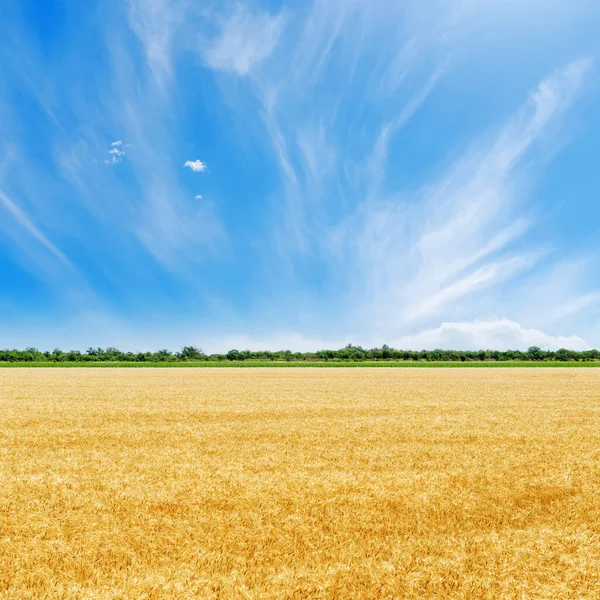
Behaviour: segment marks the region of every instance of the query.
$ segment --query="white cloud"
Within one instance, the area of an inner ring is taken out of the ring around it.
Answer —
[[[172,69],[171,58],[173,33],[176,26],[179,15],[178,11],[173,8],[171,0],[129,0],[129,25],[143,45],[148,65],[160,86],[164,85],[164,80],[170,77]]]
[[[219,36],[201,50],[205,63],[219,70],[250,76],[232,88],[246,84],[259,101],[266,133],[279,169],[282,189],[273,208],[273,235],[279,267],[284,264],[290,281],[301,286],[303,260],[325,261],[359,308],[351,316],[362,330],[395,335],[447,321],[463,321],[480,315],[499,314],[488,310],[501,290],[530,278],[550,249],[530,243],[524,235],[535,226],[535,214],[523,209],[530,182],[539,174],[542,160],[530,161],[543,142],[542,158],[555,140],[554,135],[585,86],[592,64],[588,59],[576,60],[542,80],[510,118],[476,139],[440,176],[403,190],[393,163],[403,130],[435,93],[439,82],[455,65],[471,26],[469,12],[438,2],[434,11],[423,11],[421,2],[393,3],[375,0],[370,4],[352,1],[339,3],[315,2],[306,9],[306,19],[295,21],[295,12],[286,23],[284,40],[276,27],[276,40],[259,69],[249,57],[253,56],[251,24],[256,15],[239,6],[222,24]],[[279,19],[264,12],[260,18]],[[426,165],[431,173],[440,164]]]
[[[522,270],[533,266],[538,258],[535,254],[528,256],[520,256],[497,260],[473,271],[464,277],[456,280],[439,291],[429,296],[414,302],[406,311],[405,316],[409,319],[414,319],[436,314],[446,305],[492,284],[497,284],[513,276]]]
[[[402,337],[387,343],[395,348],[413,350],[449,349],[462,350],[478,350],[482,349],[497,350],[525,350],[531,346],[538,346],[543,349],[550,350],[557,350],[561,348],[566,348],[574,350],[585,350],[590,349],[589,343],[577,336],[570,336],[550,335],[536,329],[525,329],[518,323],[504,318],[492,321],[483,321],[452,323],[444,323],[438,328],[425,330],[413,335]]]
[[[600,292],[596,291],[575,298],[559,305],[553,308],[548,317],[553,320],[558,320],[578,314],[590,308],[596,308],[600,307]]]
[[[114,165],[122,162],[126,155],[125,151],[121,149],[123,145],[122,141],[118,140],[111,143],[111,148],[108,152],[109,158],[102,161],[106,164]]]
[[[72,264],[62,251],[45,236],[19,206],[4,193],[0,192],[0,203],[18,224],[22,227],[48,251],[56,258],[60,260],[65,265],[71,269],[74,268]]]
[[[99,341],[95,338],[94,345],[109,345],[117,343],[124,332],[128,331],[128,338],[136,343],[135,350],[146,350],[150,348],[167,347],[176,349],[180,347],[184,338],[209,353],[224,353],[232,349],[257,351],[262,350],[274,351],[288,349],[294,352],[312,352],[324,349],[339,349],[351,342],[366,348],[379,347],[386,343],[396,349],[417,350],[449,349],[460,350],[525,350],[533,345],[549,351],[564,348],[575,350],[588,350],[590,346],[584,339],[574,336],[551,335],[536,329],[526,329],[517,322],[504,318],[498,320],[448,323],[410,335],[397,338],[371,338],[358,336],[314,337],[291,331],[276,332],[270,335],[258,335],[246,334],[213,336],[199,335],[187,326],[184,331],[180,326],[164,328],[160,326],[152,333],[131,330],[125,323],[113,330],[112,337],[103,329],[104,338]],[[84,341],[76,345],[87,347],[91,344]],[[128,350],[127,342],[124,342],[124,349]]]
[[[226,233],[211,203],[190,203],[185,194],[174,184],[162,175],[149,176],[148,187],[145,193],[145,206],[140,218],[138,233],[139,238],[160,263],[173,272],[178,272],[193,279],[197,277],[197,266],[202,263],[207,252],[212,253],[226,240]],[[193,266],[189,273],[186,267]]]
[[[547,128],[563,115],[570,107],[581,87],[584,76],[590,65],[588,61],[576,61],[563,70],[557,71],[540,83],[525,105],[507,124],[491,147],[477,156],[477,151],[468,153],[425,199],[428,215],[425,230],[418,243],[419,253],[425,267],[422,279],[443,283],[473,264],[473,257],[480,257],[480,251],[492,236],[500,235],[497,224],[503,224],[502,214],[505,209],[511,209],[519,162],[535,141],[543,136]],[[510,221],[508,227],[514,227]]]
[[[423,87],[408,103],[399,113],[396,117],[383,125],[378,136],[373,157],[371,163],[371,168],[373,172],[373,176],[376,181],[382,179],[385,172],[386,163],[388,156],[389,146],[393,138],[415,114],[426,100],[435,87],[438,81],[443,74],[444,70],[440,68],[434,71]]]
[[[201,200],[203,199],[203,196],[199,194],[194,196],[194,199]]]
[[[364,347],[379,347],[385,343],[397,349],[416,350],[450,349],[461,350],[505,350],[509,349],[524,350],[531,346],[538,346],[543,349],[554,350],[565,348],[576,350],[588,350],[590,346],[584,339],[574,336],[551,335],[536,329],[526,329],[516,322],[503,318],[498,320],[450,323],[444,323],[438,327],[395,339],[363,339],[355,335],[352,340],[341,338],[311,338],[298,333],[278,334],[269,337],[237,336],[226,336],[220,339],[206,340],[205,349],[212,352],[223,352],[231,349],[270,350],[289,349],[293,351],[308,352],[324,349],[335,349],[343,347],[351,341]]]
[[[130,217],[125,223],[136,242],[166,270],[182,280],[195,291],[206,294],[206,287],[199,274],[199,269],[209,255],[214,257],[217,247],[222,250],[227,244],[226,232],[214,207],[208,202],[196,203],[190,202],[190,192],[184,190],[181,183],[181,175],[168,159],[176,154],[180,139],[173,133],[177,128],[177,112],[165,82],[173,83],[171,66],[171,39],[163,38],[162,26],[166,27],[165,36],[170,35],[181,23],[189,3],[177,0],[135,0],[134,5],[144,13],[137,16],[148,26],[143,30],[144,38],[156,52],[148,55],[154,76],[139,71],[135,62],[129,59],[128,44],[107,31],[107,38],[115,42],[110,46],[113,101],[111,105],[111,128],[122,132],[123,138],[136,147],[136,160],[131,162],[131,177],[136,183],[138,192],[134,195],[125,193],[121,198],[129,205]],[[187,160],[183,166],[198,174],[208,169],[202,160]],[[128,147],[124,143],[121,152]]]
[[[184,163],[184,167],[190,168],[192,171],[197,172],[205,172],[207,169],[207,164],[199,160],[191,161],[189,160]]]
[[[397,349],[412,350],[450,349],[457,350],[526,350],[531,346],[537,346],[545,350],[556,350],[563,348],[582,351],[590,349],[590,345],[582,338],[575,336],[552,335],[536,329],[526,329],[518,323],[508,319],[469,322],[445,323],[438,327],[394,339],[363,339],[359,336],[335,337],[313,337],[290,331],[285,331],[268,335],[206,335],[202,328],[191,323],[184,325],[160,322],[151,330],[137,328],[128,322],[100,309],[94,310],[88,306],[67,320],[54,322],[51,327],[28,326],[17,328],[7,328],[5,332],[5,345],[12,346],[32,345],[42,348],[50,348],[59,341],[66,347],[84,350],[90,346],[115,346],[124,351],[147,351],[165,347],[174,350],[180,349],[183,344],[193,344],[201,348],[207,353],[225,353],[232,349],[257,351],[262,350],[290,350],[294,352],[312,352],[324,349],[339,349],[351,342],[365,348],[380,347],[385,343]]]
[[[273,228],[280,263],[289,266],[290,279],[294,278],[294,266],[310,256],[328,263],[360,308],[356,312],[365,331],[392,331],[397,335],[416,325],[424,327],[442,320],[460,320],[481,314],[476,301],[493,302],[493,293],[528,277],[549,249],[528,243],[524,236],[535,224],[534,213],[524,214],[523,203],[530,183],[540,171],[541,161],[529,161],[543,142],[543,155],[555,140],[553,135],[583,90],[592,65],[587,59],[573,61],[541,81],[519,109],[501,126],[480,137],[438,178],[410,191],[399,188],[390,160],[394,158],[400,132],[435,92],[441,77],[455,64],[457,40],[465,38],[469,17],[451,8],[423,13],[419,3],[374,2],[375,10],[367,9],[363,3],[350,1],[336,5],[315,1],[298,29],[290,18],[284,37],[273,56],[245,81],[261,102],[264,123],[281,176],[282,191],[273,212],[277,220]],[[239,8],[227,22],[214,46],[213,68],[247,74],[242,53],[228,52],[244,39],[246,10]],[[374,110],[367,128],[361,122],[349,97],[368,115],[368,107]],[[371,156],[353,152],[353,148],[373,148]],[[356,115],[351,128],[339,118]]]
[[[220,35],[212,41],[202,41],[201,51],[205,64],[212,69],[228,72],[232,72],[240,76],[247,75],[256,65],[270,56],[278,42],[283,28],[284,18],[282,14],[272,15],[267,12],[259,13],[253,13],[240,4],[230,17],[222,23]]]
[[[237,74],[240,80],[216,74],[220,88],[233,94],[227,110],[239,99],[240,117],[249,128],[232,128],[222,142],[227,145],[237,131],[274,151],[285,189],[272,191],[273,205],[255,205],[258,220],[282,245],[273,250],[271,237],[265,240],[260,272],[269,272],[273,286],[264,290],[275,310],[298,297],[298,290],[315,300],[309,325],[317,327],[320,313],[333,291],[340,315],[327,324],[327,331],[345,332],[349,322],[358,329],[349,341],[366,344],[369,334],[394,337],[447,322],[459,323],[501,314],[535,329],[525,331],[570,331],[590,338],[598,301],[587,268],[575,285],[558,284],[569,291],[564,298],[532,288],[520,295],[534,277],[528,270],[540,254],[530,244],[545,237],[539,231],[529,241],[524,234],[535,226],[536,214],[524,201],[522,174],[535,180],[539,165],[530,151],[536,143],[545,152],[555,128],[581,91],[590,62],[577,61],[543,81],[524,107],[490,140],[489,136],[451,166],[442,177],[415,191],[422,177],[452,158],[435,151],[423,169],[403,179],[407,164],[395,165],[394,159],[412,153],[403,128],[425,101],[437,103],[437,78],[446,63],[449,45],[439,46],[445,4],[439,0],[427,11],[418,0],[405,2],[344,0],[340,4],[318,0],[280,14],[248,8],[248,3],[195,3],[188,0],[128,0],[130,25],[142,43],[119,22],[121,11],[102,24],[111,62],[100,66],[93,78],[104,94],[72,93],[74,104],[65,95],[64,75],[24,51],[13,73],[28,71],[31,89],[48,113],[54,148],[75,147],[78,138],[110,166],[122,162],[130,150],[122,140],[98,142],[98,131],[114,131],[135,145],[136,155],[127,178],[118,177],[121,168],[85,169],[93,157],[76,151],[80,166],[65,178],[45,176],[30,157],[9,169],[14,188],[4,190],[21,201],[0,225],[19,253],[56,263],[62,240],[77,235],[97,266],[121,281],[134,276],[141,253],[150,253],[169,272],[185,277],[187,285],[206,295],[219,294],[220,284],[198,268],[209,254],[211,261],[222,256],[228,236],[216,210],[183,185],[181,167],[168,161],[182,145],[180,115],[164,86],[186,101],[190,91],[181,77],[193,66],[188,59],[178,65],[177,49],[197,47],[199,17],[222,12],[203,31],[216,25],[217,34],[200,48],[205,65],[218,71]],[[345,344],[292,336],[261,340],[264,344],[307,348]],[[53,115],[63,105],[73,109],[82,130],[61,129]],[[78,219],[82,201],[104,235],[92,236]],[[121,239],[129,245],[119,269],[111,269],[107,258]],[[70,53],[68,73],[85,68],[85,53]],[[298,332],[304,306],[282,323]],[[300,266],[288,279],[280,276],[285,259]],[[197,160],[184,163],[195,173],[207,171],[205,163]],[[449,90],[459,92],[464,81],[448,77]],[[488,98],[484,78],[471,91]],[[576,325],[565,328],[565,320],[585,311]],[[550,316],[540,315],[540,304],[556,309]],[[356,322],[352,306],[367,306]],[[24,113],[15,133],[30,126]],[[536,263],[536,271],[543,279],[548,265]],[[321,272],[337,279],[321,286]],[[523,72],[516,79],[518,86],[531,71]],[[266,123],[267,141],[258,131]],[[466,43],[461,51],[471,52],[474,45]],[[145,62],[138,61],[138,50],[145,52]],[[244,347],[244,339],[226,343]],[[250,87],[258,102],[243,91]],[[0,98],[2,111],[10,96]],[[419,14],[411,22],[406,11]],[[372,173],[379,166],[380,182]],[[479,27],[474,19],[466,29]],[[491,109],[505,110],[502,102]],[[412,124],[421,132],[421,121]]]
[[[578,97],[591,66],[590,61],[580,59],[553,73],[530,94],[526,104],[511,117],[490,144],[480,144],[464,154],[438,182],[406,198],[398,195],[383,200],[377,196],[368,198],[344,228],[335,232],[337,243],[350,244],[358,254],[356,264],[362,268],[354,276],[355,286],[370,291],[364,314],[373,327],[401,331],[416,319],[430,322],[434,318],[455,318],[467,306],[473,311],[479,308],[473,299],[480,294],[514,278],[533,266],[546,249],[532,247],[507,254],[509,247],[526,232],[531,223],[518,214],[518,204],[525,174],[530,179],[534,171],[530,164],[526,174],[522,170],[533,146],[562,124],[562,119]]]

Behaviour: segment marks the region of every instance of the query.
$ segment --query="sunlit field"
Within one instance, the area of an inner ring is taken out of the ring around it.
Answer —
[[[600,598],[600,369],[32,369],[0,369],[0,599],[59,599],[320,598],[324,599],[393,598]]]

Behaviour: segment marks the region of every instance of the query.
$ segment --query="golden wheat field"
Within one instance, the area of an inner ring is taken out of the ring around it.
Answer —
[[[515,598],[600,598],[600,369],[83,369],[0,369],[0,599],[202,599]]]

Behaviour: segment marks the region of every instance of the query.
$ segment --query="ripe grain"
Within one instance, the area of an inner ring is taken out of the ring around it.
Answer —
[[[0,371],[0,599],[213,599],[549,598],[600,598],[600,370],[376,369],[4,369]]]

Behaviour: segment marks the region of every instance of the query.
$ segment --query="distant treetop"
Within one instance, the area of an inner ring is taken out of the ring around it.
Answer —
[[[28,346],[25,350],[11,349],[0,350],[0,362],[182,362],[263,361],[286,361],[290,362],[307,361],[317,362],[340,361],[414,361],[441,362],[492,361],[600,361],[600,350],[577,351],[562,348],[556,351],[543,350],[535,346],[530,347],[527,351],[513,350],[500,351],[494,350],[465,351],[440,349],[419,351],[395,349],[385,345],[380,348],[367,349],[349,344],[342,349],[300,353],[289,350],[269,351],[231,350],[225,354],[205,354],[203,350],[194,345],[184,346],[179,353],[164,349],[153,352],[124,352],[112,347],[106,349],[89,347],[84,353],[78,350],[64,351],[58,348],[51,351],[42,351]]]

